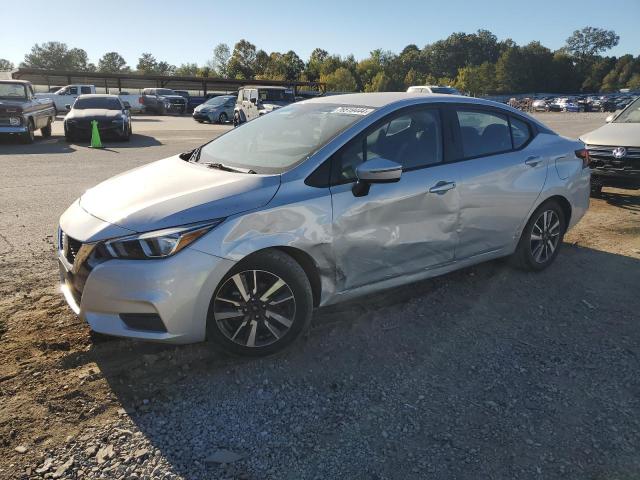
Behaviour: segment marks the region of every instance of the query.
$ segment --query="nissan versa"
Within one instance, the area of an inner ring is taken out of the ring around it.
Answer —
[[[161,160],[111,178],[84,193],[61,217],[58,252],[63,292],[70,306],[98,333],[181,344],[209,339],[222,348],[238,354],[257,355],[273,353],[294,341],[309,325],[313,308],[434,276],[494,258],[512,256],[521,267],[540,271],[555,261],[566,230],[576,224],[588,208],[590,185],[589,157],[582,143],[560,137],[536,120],[512,108],[492,102],[459,96],[400,93],[371,93],[324,97],[293,104],[234,129],[192,152]]]

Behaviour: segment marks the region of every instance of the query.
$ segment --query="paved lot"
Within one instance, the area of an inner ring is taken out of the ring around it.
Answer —
[[[169,347],[92,337],[87,328],[71,314],[57,293],[52,234],[61,211],[88,187],[123,170],[190,149],[228,129],[224,126],[200,125],[185,117],[136,117],[132,142],[98,150],[64,143],[58,122],[52,139],[28,146],[0,143],[0,479],[32,478],[187,479],[249,478],[254,479],[518,478],[633,479],[640,470],[640,338],[638,285],[640,281],[640,198],[637,192],[608,189],[603,199],[594,200],[587,216],[568,236],[556,264],[541,274],[523,273],[500,260],[315,313],[311,336],[280,357],[250,361],[223,356],[206,345]],[[541,114],[542,120],[565,136],[576,136],[602,124],[605,114]],[[206,460],[224,448],[244,458],[224,466]]]

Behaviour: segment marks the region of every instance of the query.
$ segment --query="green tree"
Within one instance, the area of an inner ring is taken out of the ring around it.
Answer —
[[[379,71],[373,78],[365,87],[365,92],[380,92],[387,91],[391,90],[392,81],[391,80],[384,71]]]
[[[256,46],[244,39],[243,39],[235,44],[233,52],[227,64],[228,75],[233,78],[244,79],[250,79],[254,78],[256,65]]]
[[[495,64],[486,62],[478,66],[469,66],[460,68],[454,84],[459,90],[466,92],[474,96],[484,95],[495,92],[496,88],[495,80],[496,70]]]
[[[634,73],[627,84],[627,88],[629,88],[632,90],[640,90],[640,73]]]
[[[230,55],[230,51],[229,46],[225,43],[220,43],[213,49],[213,58],[211,62],[210,66],[219,76],[224,78],[228,75],[227,66],[229,61]]]
[[[86,51],[82,49],[76,48],[69,49],[66,44],[54,41],[34,45],[29,53],[25,55],[25,58],[21,65],[25,67],[54,70],[69,70],[86,71],[91,68]]]
[[[115,73],[120,72],[126,72],[130,70],[126,63],[125,59],[117,52],[108,52],[103,55],[100,59],[98,63],[98,71],[103,72]]]
[[[195,63],[183,63],[175,69],[175,75],[180,76],[198,76],[201,71],[200,67]]]
[[[0,58],[0,71],[9,71],[14,69],[14,65],[13,63],[6,59]]]
[[[157,65],[156,72],[154,72],[160,75],[173,75],[176,70],[176,66],[172,65],[165,61],[160,61]]]
[[[308,81],[316,81],[319,79],[322,72],[322,67],[325,60],[329,57],[329,53],[325,50],[320,48],[315,48],[311,53],[308,61],[305,66],[304,73]]]
[[[152,74],[157,72],[158,63],[155,57],[150,53],[143,53],[139,59],[136,67],[137,71],[143,74]]]
[[[357,90],[357,83],[351,71],[344,67],[340,67],[333,72],[326,74],[321,74],[318,81],[326,83],[327,91],[342,92],[352,92]]]
[[[568,53],[580,61],[583,61],[592,59],[601,53],[618,45],[620,37],[612,30],[607,30],[599,28],[587,26],[580,30],[575,30],[571,36],[567,38],[565,48]]]

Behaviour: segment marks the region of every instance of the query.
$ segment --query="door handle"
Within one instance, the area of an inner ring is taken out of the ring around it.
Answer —
[[[429,193],[435,193],[441,195],[452,189],[454,189],[456,186],[455,182],[452,182],[440,181],[437,183],[429,189]]]
[[[542,160],[540,156],[533,155],[528,157],[527,158],[524,163],[530,167],[534,167],[542,163]]]

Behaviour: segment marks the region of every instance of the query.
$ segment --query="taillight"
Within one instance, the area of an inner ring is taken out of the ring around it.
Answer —
[[[143,98],[141,95],[138,99],[138,102],[141,104],[145,103],[143,102]]]
[[[585,168],[589,167],[590,162],[590,158],[589,153],[587,149],[580,149],[582,150],[577,150],[575,151],[575,155],[579,158],[581,158],[583,163],[583,168]]]

